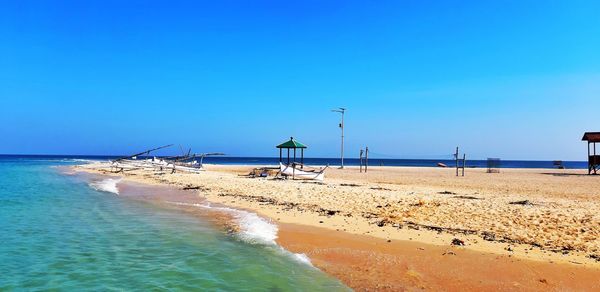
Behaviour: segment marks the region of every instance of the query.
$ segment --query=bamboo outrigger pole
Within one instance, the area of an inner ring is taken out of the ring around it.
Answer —
[[[131,158],[142,155],[147,154],[148,154],[151,152],[165,148],[173,146],[173,144],[168,144],[170,145],[167,145],[144,151],[142,152],[127,156],[121,157],[113,161],[113,162],[117,162],[122,160]]]

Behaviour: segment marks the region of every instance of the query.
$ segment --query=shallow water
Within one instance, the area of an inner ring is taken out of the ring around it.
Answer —
[[[247,239],[248,233],[230,235],[222,232],[208,221],[196,216],[140,200],[133,200],[98,187],[90,187],[90,182],[78,176],[66,175],[52,166],[69,162],[0,159],[0,290],[45,290],[49,289],[68,290],[218,290],[297,291],[348,290],[344,285],[271,242]],[[249,216],[253,214],[235,213],[239,217]]]

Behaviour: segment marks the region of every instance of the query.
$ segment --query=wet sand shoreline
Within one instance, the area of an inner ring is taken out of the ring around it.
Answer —
[[[409,177],[418,181],[380,182],[390,178],[378,177],[377,171],[366,180],[361,177],[357,179],[353,173],[334,173],[332,179],[324,186],[300,182],[271,182],[259,179],[250,179],[236,176],[248,171],[248,166],[213,166],[214,170],[191,177],[184,174],[175,174],[167,178],[158,178],[142,173],[125,175],[126,179],[154,184],[173,184],[179,187],[186,186],[191,182],[209,201],[237,208],[254,211],[277,222],[280,226],[278,242],[289,251],[307,253],[316,266],[337,277],[350,286],[359,290],[377,289],[386,290],[451,287],[473,289],[507,289],[522,288],[535,290],[544,288],[559,289],[568,288],[577,289],[598,287],[592,278],[600,276],[598,265],[584,254],[578,255],[573,252],[564,255],[518,243],[511,244],[482,240],[480,236],[445,230],[439,232],[425,228],[421,222],[414,222],[421,225],[404,224],[403,228],[393,227],[394,222],[380,226],[364,217],[346,217],[323,205],[315,207],[288,199],[284,200],[275,199],[264,192],[264,187],[278,187],[273,192],[285,192],[296,188],[304,197],[311,196],[312,192],[303,192],[314,187],[318,191],[327,188],[332,192],[344,194],[347,190],[380,188],[375,191],[380,194],[395,191],[405,186],[414,192],[423,188],[420,184],[433,185],[435,190],[436,181],[426,178],[419,182],[420,177]],[[468,279],[465,273],[453,274],[456,262],[453,258],[463,259],[457,264],[481,268],[474,271],[486,271],[486,265],[506,266],[507,272],[499,268],[493,269],[507,275],[503,279],[488,269],[488,274],[468,272],[475,277]],[[472,186],[468,186],[468,182],[458,181],[464,185],[455,186],[441,181],[441,188],[448,189],[456,195],[462,187],[473,193]],[[405,269],[405,273],[393,274],[386,273],[385,261],[393,261]],[[448,244],[455,236],[465,241],[467,247],[453,247]],[[531,192],[526,184],[527,196],[535,202],[541,201],[539,193]],[[414,266],[415,262],[443,255],[437,262],[429,262]],[[589,196],[579,193],[569,195],[582,200],[589,200]],[[347,258],[348,250],[353,250],[364,256]],[[380,249],[368,244],[374,240],[387,248]],[[336,242],[338,253],[330,247],[323,252],[330,242]],[[247,189],[255,186],[263,193],[259,195]],[[539,273],[526,272],[533,265]],[[447,269],[435,270],[436,265]],[[487,191],[485,184],[480,193]],[[318,243],[311,238],[322,239]],[[384,259],[381,263],[373,258]],[[429,169],[428,173],[440,171]],[[361,271],[361,267],[372,267]],[[511,271],[522,271],[517,275]],[[431,279],[433,273],[440,274]],[[308,198],[312,202],[318,199]],[[561,192],[553,196],[561,196]]]
[[[358,291],[395,291],[414,290],[453,291],[474,291],[543,290],[547,291],[566,290],[586,291],[600,289],[600,270],[564,263],[551,263],[521,259],[508,255],[476,252],[463,247],[431,245],[412,241],[390,241],[370,236],[349,234],[344,232],[332,232],[326,229],[293,224],[280,224],[278,243],[291,252],[306,254],[318,268],[340,279],[349,286]]]

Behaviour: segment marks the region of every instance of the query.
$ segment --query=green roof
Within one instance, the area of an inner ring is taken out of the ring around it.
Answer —
[[[276,146],[276,148],[307,148],[307,146],[293,139],[295,138],[291,137],[290,140],[280,144],[281,145]]]

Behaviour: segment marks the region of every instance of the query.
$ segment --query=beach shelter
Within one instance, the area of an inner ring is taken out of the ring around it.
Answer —
[[[290,162],[290,150],[293,149],[293,161],[291,162],[296,162],[296,159],[297,149],[300,149],[301,154],[301,158],[300,163],[303,167],[304,149],[308,147],[301,142],[294,140],[293,136],[289,138],[291,139],[287,141],[280,144],[275,147],[278,148],[280,153],[279,162],[283,163],[283,149],[287,149],[287,163],[289,166]]]
[[[600,167],[600,155],[596,155],[596,143],[600,142],[600,132],[585,132],[582,138],[582,141],[587,141],[588,143],[587,147],[588,153],[588,174],[597,174],[597,172]],[[589,145],[593,145],[592,149]]]

